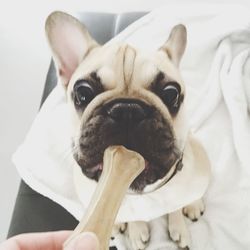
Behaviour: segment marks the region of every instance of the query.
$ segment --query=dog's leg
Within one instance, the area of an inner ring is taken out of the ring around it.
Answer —
[[[183,208],[183,214],[189,218],[189,219],[193,221],[197,221],[203,214],[205,209],[205,207],[204,203],[202,199],[200,199]]]
[[[118,223],[120,224],[115,224],[112,230],[112,237],[114,237],[118,234],[120,233],[122,234],[126,231],[127,227],[127,223]]]
[[[168,215],[168,227],[169,235],[172,240],[177,243],[178,247],[183,248],[187,250],[189,249],[191,244],[191,240],[190,236],[186,223],[184,219],[184,216],[181,209],[179,210],[178,210],[169,214]]]
[[[130,242],[131,248],[133,250],[142,250],[146,248],[149,242],[150,238],[150,232],[149,227],[147,223],[142,221],[137,221],[135,222],[128,222],[127,229],[127,235]]]

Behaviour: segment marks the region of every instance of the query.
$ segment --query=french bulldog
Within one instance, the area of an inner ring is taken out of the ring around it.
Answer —
[[[141,193],[156,189],[175,176],[176,172],[182,168],[182,156],[189,150],[190,154],[202,155],[199,160],[202,165],[207,159],[205,153],[198,141],[186,132],[185,108],[185,86],[179,70],[179,64],[186,46],[187,36],[185,25],[179,24],[173,28],[168,39],[157,51],[151,52],[141,50],[124,43],[108,43],[102,46],[93,39],[83,24],[70,15],[62,12],[54,12],[46,20],[46,34],[57,70],[58,77],[65,90],[68,104],[71,111],[74,128],[72,138],[73,156],[85,176],[98,182],[100,176],[102,172],[102,162],[104,151],[110,145],[122,145],[141,154],[145,160],[145,169],[133,182],[130,187],[131,192]],[[169,236],[179,247],[188,249],[191,243],[189,233],[184,219],[184,215],[195,221],[204,213],[204,205],[202,200],[198,200],[184,208],[167,215]],[[114,225],[114,233],[119,232],[125,233],[130,241],[131,250],[145,249],[150,241],[150,232],[148,224],[142,221]]]

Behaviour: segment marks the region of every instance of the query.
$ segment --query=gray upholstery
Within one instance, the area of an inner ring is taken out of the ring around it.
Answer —
[[[21,182],[9,230],[8,237],[22,233],[29,232],[49,231],[58,230],[70,230],[74,229],[78,222],[76,221],[72,215],[59,205],[31,189],[23,180]],[[128,25],[146,13],[138,13],[125,13],[117,15],[116,14],[92,13],[80,13],[78,17],[88,28],[93,37],[101,44],[106,42],[121,31]],[[53,62],[51,61],[48,72],[42,98],[41,105],[54,87],[57,81],[56,78],[55,68]]]

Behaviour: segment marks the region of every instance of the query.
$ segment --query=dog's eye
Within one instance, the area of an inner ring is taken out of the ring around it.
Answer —
[[[166,104],[169,109],[171,113],[176,113],[174,112],[178,111],[179,106],[180,102],[180,89],[176,82],[172,82],[174,83],[168,83],[163,89],[161,94],[161,98],[165,104]]]
[[[171,85],[167,85],[163,90],[162,95],[162,99],[163,99],[165,104],[169,106],[176,106],[178,102],[179,96],[179,91],[176,86]]]
[[[75,98],[74,99],[75,105],[79,106],[83,106],[88,104],[95,96],[94,90],[89,83],[83,80],[78,80],[80,81],[77,81],[74,87]]]

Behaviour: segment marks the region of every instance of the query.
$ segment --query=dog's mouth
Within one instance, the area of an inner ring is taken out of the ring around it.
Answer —
[[[85,169],[84,172],[86,176],[92,179],[94,179],[98,180],[100,178],[103,168],[103,162],[100,163],[93,167],[88,169]],[[145,165],[144,169],[141,174],[146,174],[149,170],[150,164],[146,159],[145,161]]]
[[[162,167],[152,163],[145,159],[145,165],[144,169],[140,175],[135,179],[131,185],[129,191],[127,192],[131,194],[138,193],[148,193],[153,191],[159,188],[167,183],[177,172],[179,170],[182,168],[182,157],[178,157],[173,163],[171,167],[168,171],[162,171]],[[90,168],[82,168],[83,173],[89,178],[98,181],[102,173],[103,169],[103,164],[102,162]]]

